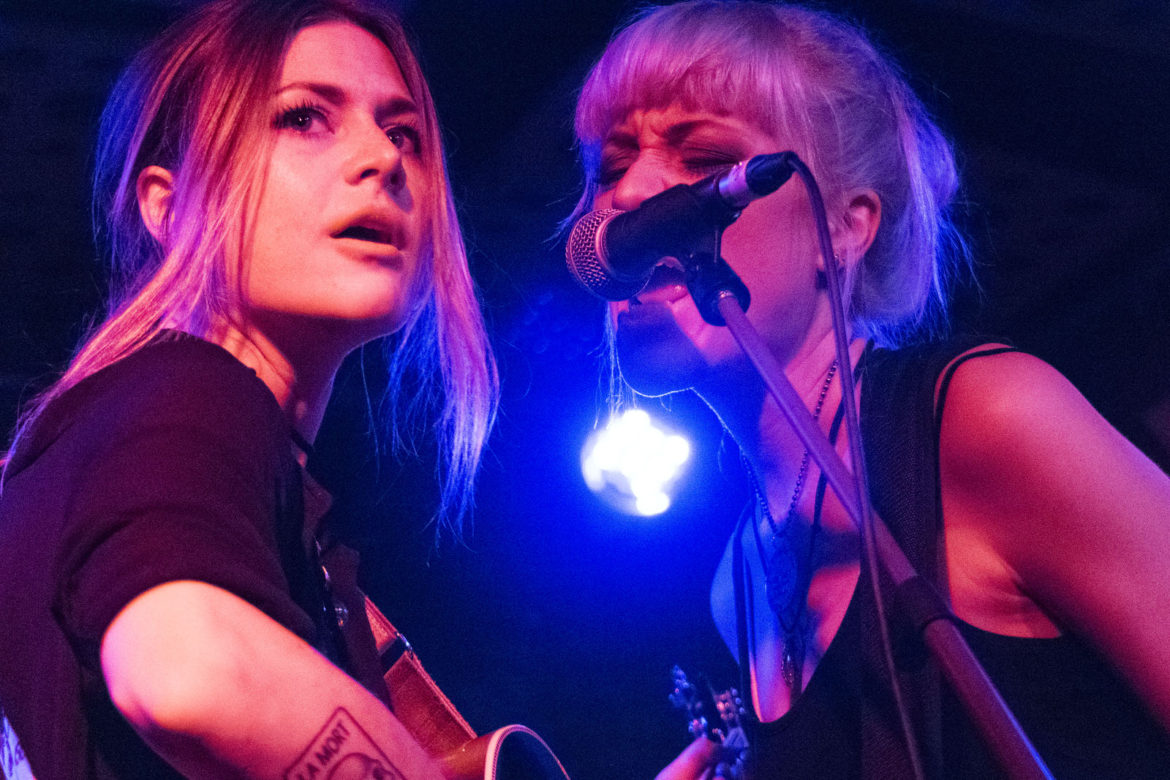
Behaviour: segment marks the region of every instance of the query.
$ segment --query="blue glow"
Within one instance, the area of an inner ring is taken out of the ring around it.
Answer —
[[[614,507],[628,514],[653,517],[664,512],[671,506],[671,491],[691,457],[691,444],[684,438],[654,421],[645,410],[633,409],[611,418],[606,425],[589,436],[582,451],[582,472],[586,483],[593,492]]]

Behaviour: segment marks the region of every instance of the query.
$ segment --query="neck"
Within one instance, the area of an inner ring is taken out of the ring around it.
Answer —
[[[704,398],[715,410],[739,446],[773,512],[783,512],[787,510],[806,449],[793,430],[776,402],[766,391],[754,368],[749,367],[745,374],[736,378],[722,400],[719,394],[704,394]],[[846,370],[852,371],[864,349],[864,340],[856,339],[850,345],[849,367],[837,366],[830,383],[829,372],[837,358],[832,331],[805,342],[784,367],[784,373],[809,412],[813,413],[823,393],[823,414],[818,417],[819,428],[827,435],[833,415],[841,400],[841,373]]]
[[[332,352],[318,348],[321,342],[307,334],[297,339],[277,340],[259,328],[229,324],[202,336],[221,346],[254,371],[258,377],[271,391],[292,427],[308,442],[313,442],[318,432],[332,390],[334,379],[345,354],[338,349]]]

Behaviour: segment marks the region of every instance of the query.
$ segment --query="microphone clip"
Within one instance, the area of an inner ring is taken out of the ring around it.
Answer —
[[[750,305],[750,291],[718,251],[719,241],[716,237],[714,249],[700,250],[678,258],[684,269],[686,286],[703,320],[712,325],[722,326],[727,325],[718,308],[719,300],[728,295],[733,295],[745,313]]]

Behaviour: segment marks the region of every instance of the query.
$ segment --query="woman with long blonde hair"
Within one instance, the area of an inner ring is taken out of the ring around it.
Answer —
[[[103,115],[95,178],[95,225],[114,270],[107,317],[89,335],[64,373],[23,415],[5,465],[0,506],[0,683],[4,748],[17,778],[207,776],[288,777],[315,775],[329,755],[309,750],[325,743],[407,777],[437,777],[436,768],[376,695],[355,681],[317,553],[326,498],[303,470],[343,358],[370,340],[392,339],[392,394],[408,372],[421,405],[433,408],[443,464],[438,528],[458,532],[496,403],[496,377],[452,203],[433,102],[398,20],[372,0],[218,0],[196,9],[145,49],[122,75]]]

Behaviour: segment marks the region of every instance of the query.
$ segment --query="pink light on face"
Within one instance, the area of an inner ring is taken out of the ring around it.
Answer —
[[[307,27],[296,36],[287,52],[275,101],[273,131],[277,135],[243,266],[244,314],[275,330],[303,328],[306,319],[340,324],[349,347],[398,329],[414,307],[423,237],[421,206],[426,187],[419,145],[419,116],[394,57],[376,37],[351,23],[333,22]]]

